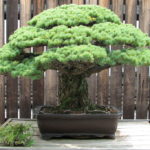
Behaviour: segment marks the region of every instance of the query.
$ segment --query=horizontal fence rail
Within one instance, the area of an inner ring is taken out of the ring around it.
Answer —
[[[87,79],[89,87],[89,96],[93,103],[100,105],[112,105],[118,108],[123,111],[123,119],[149,119],[149,114],[150,110],[149,105],[150,96],[149,88],[150,78],[149,67],[135,67],[127,65],[122,66],[109,68],[99,73],[92,74],[90,78]],[[16,29],[27,25],[27,21],[39,13],[46,9],[54,8],[60,5],[73,3],[79,5],[83,4],[98,5],[111,9],[113,11],[119,16],[123,23],[127,23],[132,24],[146,33],[149,34],[150,30],[150,0],[0,0],[0,47],[7,42],[9,37]],[[0,75],[0,123],[3,123],[6,119],[11,118],[33,118],[33,109],[38,106],[46,104],[51,105],[49,104],[55,105],[59,103],[58,96],[58,72],[53,70],[47,70],[44,75],[42,79],[34,81],[23,77],[13,78],[9,75]],[[40,53],[44,51],[45,47],[32,48],[35,53]],[[29,48],[25,51],[32,51]],[[114,50],[117,47],[113,47]],[[112,48],[110,45],[110,49]]]

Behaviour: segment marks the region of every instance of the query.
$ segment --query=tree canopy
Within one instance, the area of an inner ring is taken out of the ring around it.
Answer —
[[[28,26],[17,29],[10,37],[8,43],[3,46],[0,50],[0,73],[6,73],[10,72],[14,76],[25,76],[29,77],[33,79],[37,79],[41,77],[44,71],[50,69],[59,70],[61,73],[73,75],[83,75],[88,76],[93,73],[98,72],[104,69],[112,66],[124,64],[139,65],[150,65],[150,52],[147,46],[150,46],[150,39],[148,35],[144,33],[139,29],[130,24],[122,24],[118,16],[108,9],[99,6],[93,5],[77,5],[71,4],[69,5],[63,5],[58,7],[54,9],[49,9],[44,11],[38,15],[34,17],[28,22]],[[43,53],[39,54],[32,52],[26,52],[26,48],[37,47],[40,46],[46,46],[48,51],[43,51]],[[109,45],[123,45],[122,49],[114,50],[109,51]]]

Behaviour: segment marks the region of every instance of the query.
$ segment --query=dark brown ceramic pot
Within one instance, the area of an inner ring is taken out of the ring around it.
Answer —
[[[43,139],[47,139],[61,137],[70,137],[77,138],[75,137],[96,138],[115,138],[115,133],[117,128],[118,120],[118,119],[121,115],[121,112],[109,114],[57,114],[45,113],[41,113],[40,110],[37,116],[37,121],[40,132]]]

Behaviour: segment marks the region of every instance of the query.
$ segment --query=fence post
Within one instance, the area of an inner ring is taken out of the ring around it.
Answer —
[[[122,67],[120,66],[116,66],[118,67],[112,67],[111,70],[110,86],[110,104],[117,107],[117,108],[121,110],[122,108]],[[115,14],[116,13],[119,16],[122,21],[123,19],[123,0],[112,0],[112,12],[113,10]],[[122,46],[118,47],[114,46],[112,46],[112,50],[118,49],[122,48]]]
[[[58,72],[54,70],[48,70],[47,69],[45,78],[44,83],[44,104],[47,105],[57,105],[58,101]],[[46,1],[47,7],[48,9],[57,7],[58,5],[58,0],[48,0]]]
[[[137,119],[147,119],[148,104],[149,88],[149,80],[148,76],[149,72],[149,68],[144,66],[142,67],[138,67],[137,76],[137,94],[136,111],[137,116],[136,114]],[[149,27],[150,17],[150,1],[148,0],[140,0],[139,6],[140,10],[139,15],[139,25],[141,30],[146,33],[149,34],[150,26]]]
[[[18,78],[12,78],[9,74],[7,77],[7,117],[10,118],[14,118],[18,117]],[[7,20],[7,42],[9,37],[18,27],[18,0],[8,0],[6,4],[7,4],[6,14]]]
[[[134,103],[136,94],[135,83],[136,79],[135,74],[135,67],[133,66],[128,65],[124,65],[124,88],[123,93],[124,91],[123,98],[123,118],[126,119],[134,119],[134,113],[135,105]],[[126,0],[125,10],[126,19],[126,23],[128,23],[132,24],[136,26],[137,12],[136,14],[137,8],[137,0]]]
[[[5,108],[5,104],[4,100],[5,102],[4,91],[5,93],[4,86],[4,76],[2,75],[0,75],[0,124],[2,124],[5,120],[5,112],[4,114]],[[1,48],[4,42],[4,16],[3,18],[4,14],[3,5],[3,0],[0,0],[0,46]]]
[[[109,103],[109,69],[106,69],[104,70],[99,73],[98,72],[97,79],[97,104],[100,105],[108,105]],[[110,8],[110,0],[99,0],[99,5],[103,7]]]
[[[23,77],[20,77],[19,81],[20,85],[20,98],[19,96],[20,101],[19,106],[20,104],[20,118],[30,118],[31,116],[31,80],[27,78]],[[27,22],[31,17],[31,0],[20,0],[20,20],[21,26],[27,26]],[[27,52],[31,52],[30,48],[27,48],[23,51]]]

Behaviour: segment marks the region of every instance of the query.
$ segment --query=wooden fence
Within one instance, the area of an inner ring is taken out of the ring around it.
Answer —
[[[124,66],[114,67],[97,74],[93,74],[88,80],[89,88],[89,96],[95,104],[108,105],[110,104],[116,106],[123,111],[123,118],[130,119],[148,119],[150,115],[149,114],[149,102],[150,98],[149,93],[149,67],[135,67],[126,65]],[[150,28],[150,0],[0,0],[0,46],[7,42],[8,37],[19,27],[22,26],[27,25],[27,22],[30,18],[44,10],[44,9],[53,8],[59,5],[72,3],[77,4],[94,4],[109,8],[113,11],[120,17],[123,22],[132,24],[136,26],[141,28],[141,30],[149,34]],[[57,77],[57,71],[48,70],[45,74],[44,78],[36,81],[32,81],[29,79],[21,77],[22,78],[12,78],[10,75],[6,76],[0,75],[0,123],[4,122],[8,118],[13,117],[26,118],[30,118],[32,115],[32,108],[36,108],[34,107],[45,104],[58,104],[57,90],[58,86]],[[33,48],[34,52],[38,53],[43,51],[43,47]]]

